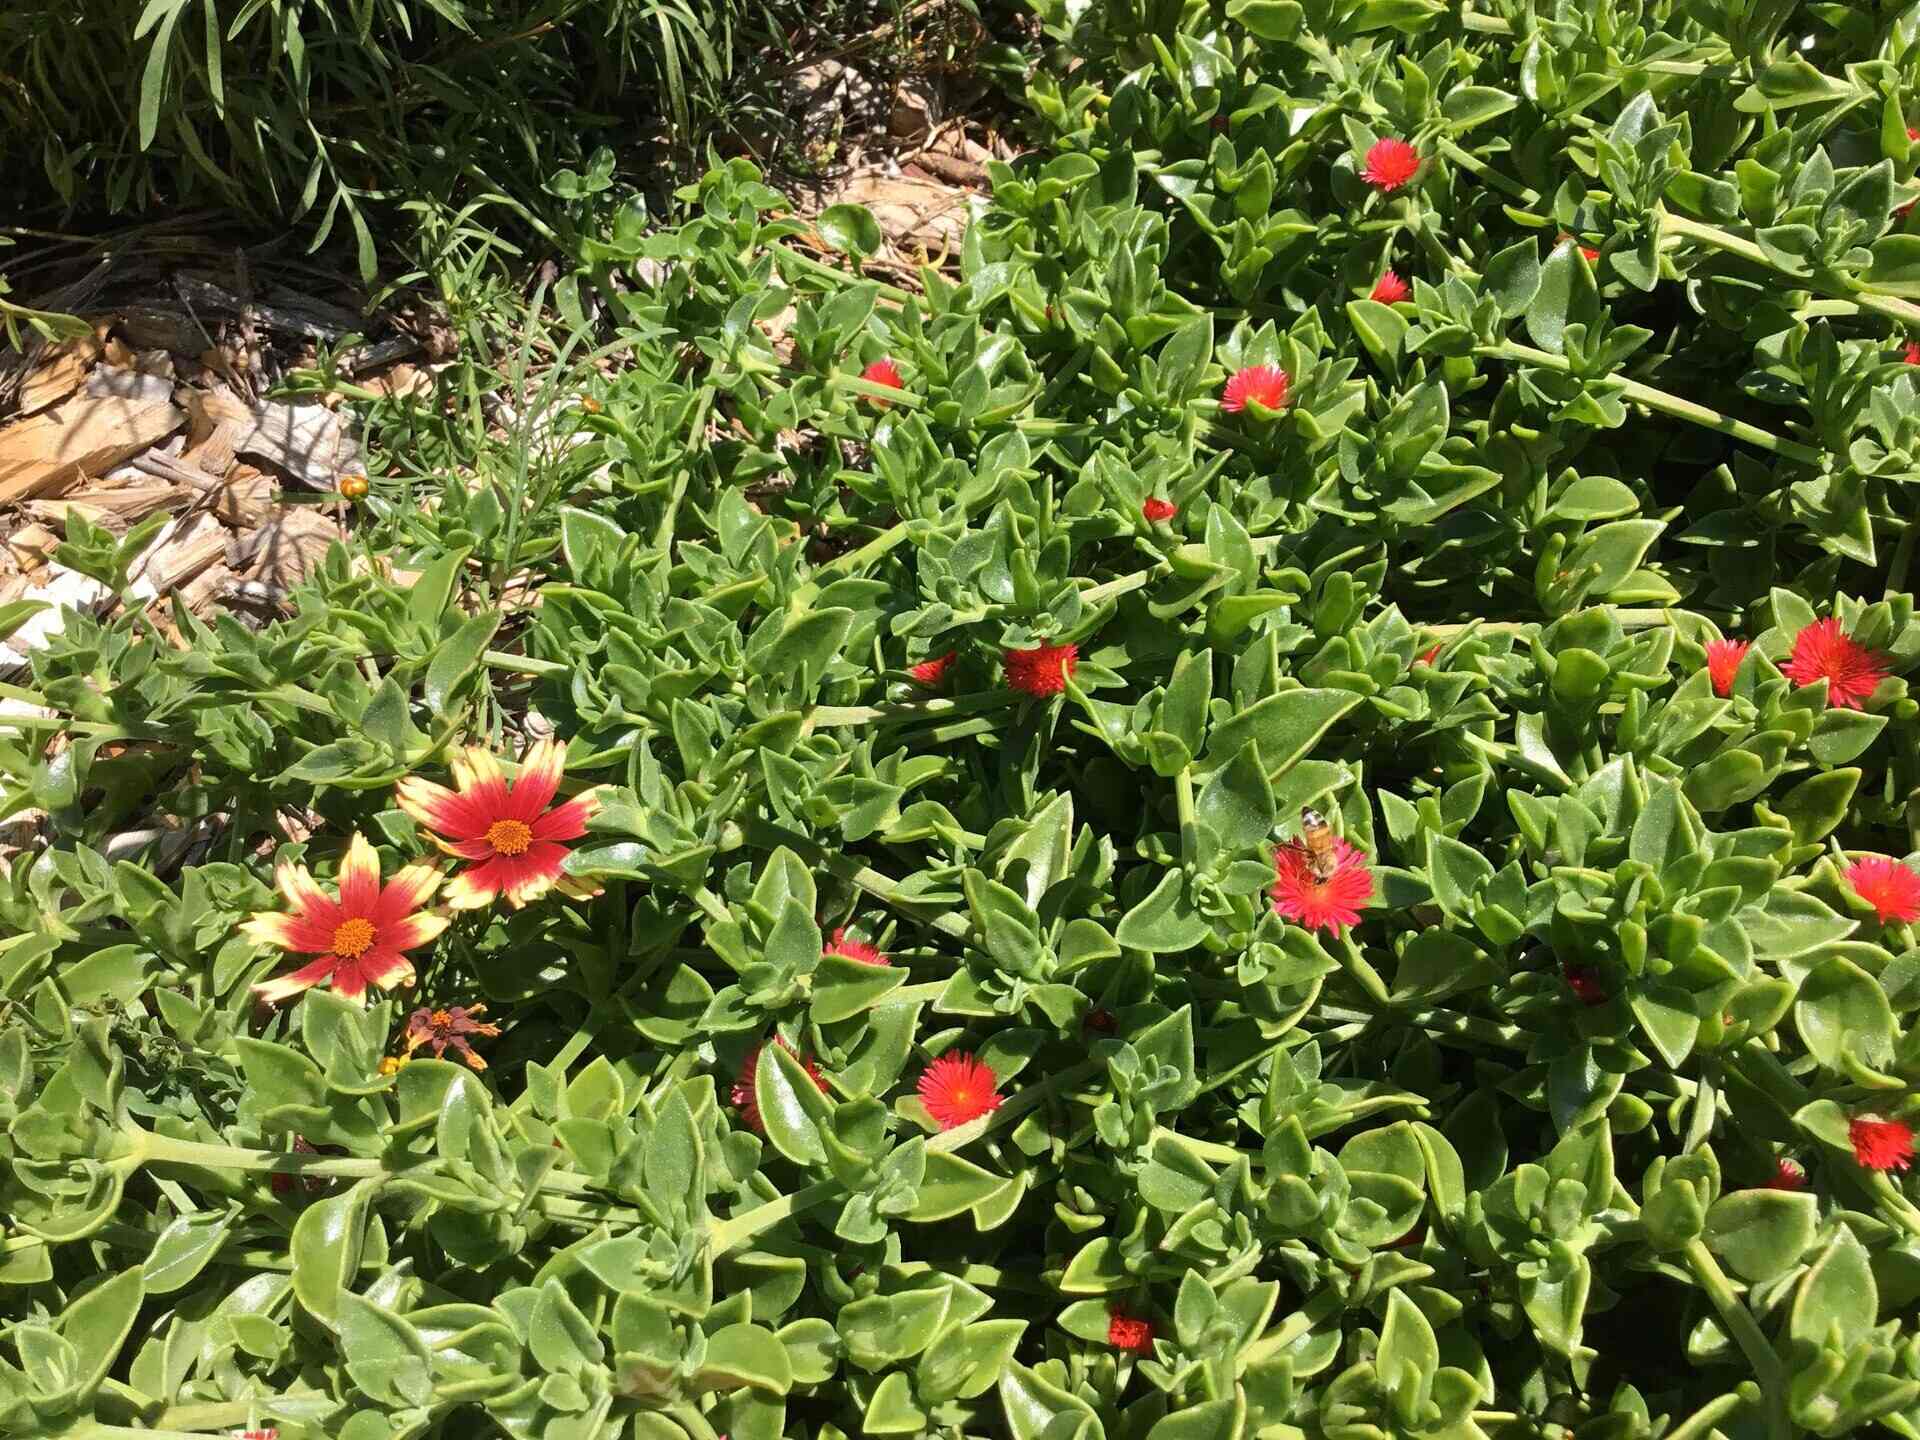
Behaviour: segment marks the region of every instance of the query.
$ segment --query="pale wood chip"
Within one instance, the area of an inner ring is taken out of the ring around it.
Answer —
[[[173,404],[171,383],[160,377],[100,365],[89,374],[79,392],[59,407],[0,428],[0,503],[12,503],[42,495],[62,493],[84,478],[98,475],[161,442],[186,422],[186,414]]]
[[[34,369],[22,383],[19,394],[19,413],[24,416],[33,414],[65,399],[79,387],[100,356],[101,347],[95,339],[90,336],[44,348]]]

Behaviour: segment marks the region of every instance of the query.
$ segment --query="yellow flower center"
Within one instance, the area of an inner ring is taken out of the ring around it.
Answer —
[[[354,918],[343,921],[336,927],[332,940],[333,953],[348,958],[358,958],[372,946],[375,938],[375,928],[371,921],[363,918]]]
[[[532,840],[531,831],[527,824],[518,820],[500,820],[489,826],[485,839],[497,854],[508,856],[517,856],[526,852]]]

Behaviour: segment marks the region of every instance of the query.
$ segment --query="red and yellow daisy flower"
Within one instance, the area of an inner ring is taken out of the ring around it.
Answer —
[[[1911,1163],[1914,1155],[1914,1131],[1905,1121],[1865,1114],[1852,1117],[1849,1124],[1849,1138],[1857,1163],[1866,1168],[1878,1171],[1898,1171],[1906,1169]]]
[[[1751,642],[1732,639],[1718,639],[1707,643],[1705,648],[1707,665],[1712,688],[1716,695],[1723,698],[1729,697],[1737,670],[1751,648]]]
[[[1418,151],[1407,141],[1391,136],[1374,141],[1366,153],[1361,179],[1385,193],[1390,193],[1400,188],[1416,176],[1421,163]]]
[[[1837,616],[1812,622],[1797,633],[1790,658],[1780,670],[1795,686],[1811,685],[1824,678],[1828,681],[1828,704],[1836,708],[1860,710],[1889,673],[1885,657],[1846,636]]]
[[[997,1090],[998,1080],[992,1069],[968,1052],[949,1052],[936,1059],[922,1074],[917,1085],[918,1093],[929,1114],[942,1130],[952,1130],[999,1108],[1005,1098]]]
[[[327,896],[305,866],[288,863],[277,868],[276,884],[289,910],[257,913],[241,925],[241,932],[256,941],[318,958],[289,973],[253,986],[254,993],[268,1003],[278,1003],[320,983],[353,1002],[363,1002],[368,986],[390,989],[412,983],[415,971],[403,952],[428,944],[448,926],[448,917],[419,910],[437,889],[443,877],[433,864],[409,864],[383,885],[378,854],[362,834],[354,834],[338,869],[338,898]]]
[[[1920,917],[1920,874],[1905,864],[1884,856],[1868,855],[1854,862],[1844,873],[1848,885],[1871,906],[1882,923],[1892,921],[1911,923]]]
[[[1078,658],[1077,645],[1068,643],[1061,645],[1041,645],[1031,649],[1006,651],[1003,656],[1006,682],[1010,688],[1041,698],[1063,693],[1067,681],[1077,670]]]
[[[1222,393],[1220,408],[1225,413],[1241,413],[1251,401],[1272,412],[1285,408],[1289,397],[1290,377],[1286,371],[1273,365],[1243,367],[1228,379]]]
[[[1393,304],[1408,300],[1411,296],[1411,290],[1408,282],[1391,269],[1387,269],[1378,278],[1368,298],[1378,303]]]
[[[502,896],[517,909],[554,888],[580,899],[598,892],[562,872],[569,842],[584,836],[587,822],[598,807],[597,790],[589,790],[560,805],[553,804],[565,768],[565,747],[550,738],[533,744],[524,757],[517,780],[507,783],[492,752],[478,746],[451,760],[455,790],[409,775],[396,786],[397,802],[445,852],[471,863],[449,882],[443,900],[455,909],[479,908]]]
[[[1269,892],[1274,909],[1282,917],[1306,929],[1321,929],[1336,935],[1360,920],[1359,910],[1374,896],[1374,881],[1365,855],[1342,838],[1334,837],[1335,869],[1324,879],[1315,874],[1310,851],[1302,841],[1282,843],[1275,852],[1276,881]]]
[[[475,1071],[486,1070],[487,1062],[471,1046],[468,1036],[497,1037],[501,1032],[497,1025],[477,1020],[487,1009],[483,1003],[468,1007],[418,1008],[409,1017],[403,1034],[407,1058],[423,1045],[430,1047],[435,1059],[441,1058],[450,1047]]]

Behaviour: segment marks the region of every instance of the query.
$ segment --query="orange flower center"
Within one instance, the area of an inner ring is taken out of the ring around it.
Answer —
[[[336,926],[332,939],[333,952],[342,957],[357,958],[366,952],[373,944],[375,937],[375,928],[371,921],[363,918],[350,918]]]
[[[490,826],[485,837],[490,846],[500,855],[517,856],[526,852],[531,844],[532,838],[530,827],[522,821],[509,819],[497,821]]]
[[[435,1010],[430,1014],[429,1023],[436,1028],[446,1028],[452,1024],[452,1018],[446,1010]]]

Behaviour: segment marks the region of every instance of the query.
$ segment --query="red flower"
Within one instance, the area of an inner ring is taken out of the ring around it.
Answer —
[[[1172,519],[1178,512],[1178,507],[1166,500],[1156,497],[1150,497],[1143,503],[1142,510],[1143,517],[1149,522],[1156,523]]]
[[[917,1085],[918,1093],[928,1112],[943,1131],[955,1129],[999,1108],[1004,1098],[997,1090],[997,1078],[992,1070],[969,1052],[949,1052],[935,1060],[922,1074]]]
[[[1388,194],[1414,178],[1421,164],[1418,151],[1409,143],[1401,139],[1389,137],[1376,140],[1367,151],[1362,177],[1365,182]]]
[[[1805,1169],[1793,1159],[1783,1156],[1777,1158],[1774,1173],[1761,1188],[1796,1192],[1805,1190],[1807,1183]]]
[[[1600,256],[1599,250],[1585,245],[1579,245],[1580,252],[1590,265],[1597,263]],[[1573,235],[1565,232],[1561,232],[1555,245],[1573,243],[1578,243]]]
[[[276,1428],[234,1432],[234,1440],[278,1440],[278,1432]]]
[[[1115,1310],[1111,1313],[1108,1337],[1109,1343],[1117,1349],[1137,1354],[1151,1354],[1153,1336],[1153,1326],[1149,1320],[1129,1316]]]
[[[731,1103],[740,1111],[742,1120],[751,1131],[765,1135],[765,1125],[759,1106],[755,1081],[758,1062],[765,1042],[754,1046],[745,1056],[731,1091]],[[775,1043],[799,1060],[809,1077],[824,1094],[827,1090],[827,1084],[813,1058],[799,1055],[784,1038],[776,1035]]]
[[[1853,863],[1844,874],[1848,885],[1873,908],[1882,923],[1893,920],[1908,924],[1920,918],[1920,875],[1906,865],[1883,856],[1869,855]]]
[[[1286,407],[1291,380],[1286,371],[1270,364],[1242,368],[1229,378],[1224,388],[1220,404],[1222,412],[1239,413],[1245,409],[1249,401],[1257,402],[1266,409],[1276,411]]]
[[[302,1184],[308,1193],[315,1194],[326,1190],[327,1181],[321,1176],[308,1176],[302,1182],[293,1173],[276,1171],[269,1174],[269,1189],[276,1195],[291,1194],[297,1182]],[[319,1150],[302,1136],[294,1136],[292,1154],[319,1155]]]
[[[1045,697],[1061,693],[1068,679],[1076,672],[1078,661],[1077,645],[1070,643],[1056,646],[1042,645],[1026,650],[1007,650],[1004,655],[1006,684],[1011,688],[1036,697]]]
[[[870,384],[901,390],[903,382],[900,373],[890,358],[883,358],[869,364],[863,369],[860,378]],[[866,396],[875,404],[885,409],[889,404],[888,400],[879,397]]]
[[[378,857],[365,836],[355,833],[338,870],[338,899],[326,896],[304,865],[284,864],[276,871],[276,883],[291,912],[258,912],[239,927],[252,940],[319,957],[299,969],[252,987],[259,998],[275,1004],[323,982],[346,999],[362,1003],[369,985],[389,989],[413,983],[414,969],[402,952],[428,944],[450,924],[444,915],[415,913],[431,897],[443,877],[432,864],[411,864],[383,885]]]
[[[1117,1018],[1112,1011],[1103,1007],[1096,1007],[1089,1010],[1083,1020],[1083,1024],[1086,1029],[1101,1034],[1114,1034],[1117,1030]]]
[[[1906,343],[1902,352],[1902,358],[1905,363],[1911,365],[1920,364],[1920,340],[1914,340]]]
[[[957,651],[950,651],[940,657],[927,659],[911,667],[909,672],[915,681],[925,686],[936,687],[943,682],[948,671],[957,660]]]
[[[1371,292],[1369,298],[1374,301],[1385,304],[1391,304],[1407,300],[1411,295],[1410,285],[1393,270],[1389,269],[1381,274]]]
[[[1590,1007],[1606,1003],[1609,997],[1602,983],[1599,973],[1592,967],[1576,964],[1563,965],[1563,976],[1570,990],[1581,1003]]]
[[[1862,646],[1843,633],[1838,617],[1829,617],[1804,627],[1796,636],[1791,657],[1780,670],[1796,686],[1808,686],[1825,677],[1829,682],[1828,703],[1836,708],[1859,709],[1888,675],[1885,657]]]
[[[1705,648],[1708,671],[1714,693],[1723,698],[1730,696],[1736,672],[1751,647],[1750,642],[1740,640],[1721,639],[1708,642]]]
[[[1415,1221],[1415,1225],[1399,1238],[1388,1243],[1388,1248],[1399,1249],[1408,1249],[1419,1245],[1425,1238],[1427,1231],[1424,1219]]]
[[[474,1018],[486,1012],[484,1003],[468,1007],[455,1006],[448,1009],[419,1008],[410,1015],[405,1028],[404,1041],[408,1058],[423,1045],[430,1046],[435,1059],[442,1058],[447,1048],[452,1048],[473,1070],[480,1071],[487,1068],[487,1062],[471,1046],[467,1036],[497,1037],[501,1032],[497,1025],[481,1022]]]
[[[823,956],[838,956],[872,966],[889,967],[890,961],[872,944],[848,937],[845,927],[835,929],[830,941],[823,950]]]
[[[1419,656],[1416,663],[1427,666],[1433,666],[1443,647],[1445,642],[1437,642]]]
[[[442,850],[471,863],[449,883],[444,899],[455,909],[479,908],[502,896],[516,909],[555,888],[581,899],[599,892],[562,873],[570,842],[586,834],[586,823],[598,806],[597,790],[589,790],[558,806],[552,805],[565,769],[565,746],[551,739],[535,743],[524,756],[517,779],[509,785],[491,751],[474,746],[450,763],[456,791],[409,775],[396,786],[396,803],[421,826]]]
[[[1325,880],[1314,874],[1311,854],[1304,842],[1292,841],[1279,846],[1275,853],[1276,880],[1270,892],[1273,907],[1282,917],[1308,929],[1322,929],[1336,935],[1360,920],[1359,909],[1374,895],[1374,883],[1366,857],[1344,839],[1334,837],[1335,869]]]
[[[1916,140],[1920,140],[1920,130],[1913,127],[1907,127],[1907,138],[1911,141]]]
[[[1914,1132],[1905,1121],[1885,1119],[1871,1114],[1852,1117],[1849,1124],[1849,1137],[1857,1163],[1866,1168],[1878,1171],[1899,1171],[1908,1167],[1914,1155]]]

